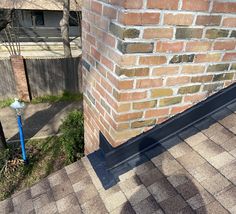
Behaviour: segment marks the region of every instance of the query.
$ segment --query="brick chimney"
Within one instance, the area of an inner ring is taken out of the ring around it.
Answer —
[[[161,0],[84,0],[83,9],[83,77],[85,128],[85,152],[89,153],[99,149],[99,131],[103,134],[112,146],[116,147],[133,137],[146,131],[154,126],[187,109],[221,89],[235,82],[236,62],[235,42],[236,32],[236,2],[215,0]]]

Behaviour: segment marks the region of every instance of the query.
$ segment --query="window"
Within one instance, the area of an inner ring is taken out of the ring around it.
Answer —
[[[32,14],[32,25],[35,26],[43,26],[44,24],[44,16],[43,11],[33,11]]]
[[[71,11],[70,14],[69,21],[69,25],[72,26],[78,26],[78,16],[77,12],[73,11]]]

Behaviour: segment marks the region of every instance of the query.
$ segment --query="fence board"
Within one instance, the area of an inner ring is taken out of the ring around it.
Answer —
[[[17,95],[15,84],[15,82],[12,69],[10,60],[8,59],[3,59],[5,60],[0,60],[0,98],[1,100],[9,98],[16,97]]]
[[[64,91],[77,92],[79,91],[79,65],[80,57],[75,58],[45,59],[26,59],[25,61],[26,69],[28,76],[30,87],[32,97],[36,97],[46,95],[56,95],[60,94]]]

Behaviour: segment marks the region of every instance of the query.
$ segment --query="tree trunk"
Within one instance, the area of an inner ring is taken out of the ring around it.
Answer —
[[[70,44],[69,35],[69,18],[70,4],[70,0],[63,0],[63,16],[60,22],[61,32],[62,39],[63,41],[64,53],[65,57],[72,57]]]
[[[7,146],[6,142],[5,137],[2,126],[1,121],[0,120],[0,149],[6,149]]]
[[[0,31],[1,31],[6,28],[8,24],[12,21],[12,17],[14,10],[15,9],[10,9],[12,10],[5,10],[3,11],[1,16],[0,17]]]

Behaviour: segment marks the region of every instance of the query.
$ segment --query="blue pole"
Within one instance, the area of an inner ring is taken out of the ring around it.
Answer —
[[[17,115],[18,128],[19,128],[20,139],[22,154],[23,159],[26,164],[27,162],[27,160],[25,146],[24,137],[23,130],[22,126],[21,117],[20,115]]]

